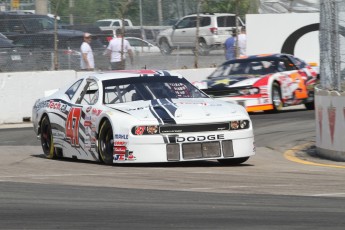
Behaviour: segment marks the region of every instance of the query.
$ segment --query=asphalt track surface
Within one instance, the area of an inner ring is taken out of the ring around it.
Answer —
[[[43,157],[41,148],[31,128],[0,129],[0,229],[266,229],[345,229],[345,163],[319,159],[314,155],[315,127],[314,112],[299,108],[276,114],[255,113],[251,115],[254,126],[257,154],[241,166],[223,166],[214,161],[179,164],[159,164],[108,166],[93,162],[66,160],[48,160]]]

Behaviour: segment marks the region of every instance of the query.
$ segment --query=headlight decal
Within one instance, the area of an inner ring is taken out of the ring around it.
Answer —
[[[200,124],[180,125],[176,125],[160,126],[156,125],[138,126],[134,126],[131,131],[133,135],[141,136],[144,135],[166,134],[187,133],[199,132],[220,131],[228,131],[246,129],[250,127],[250,120],[236,120],[234,121],[230,121],[225,123],[205,124]]]
[[[249,120],[238,120],[234,121],[230,121],[230,130],[235,130],[248,129],[250,125],[250,124]]]
[[[148,135],[159,134],[159,126],[155,125],[148,125],[146,126],[134,126],[132,129],[132,134],[137,135]]]

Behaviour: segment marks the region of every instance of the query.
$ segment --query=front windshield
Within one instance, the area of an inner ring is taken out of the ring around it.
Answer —
[[[224,77],[224,76],[235,75],[240,75],[244,74],[249,75],[263,75],[275,73],[278,71],[277,66],[278,60],[276,59],[254,59],[244,60],[238,59],[240,60],[233,61],[227,64],[225,64],[217,68],[212,74],[209,78]]]
[[[207,96],[198,89],[191,84],[186,79],[172,76],[157,76],[153,77],[137,77],[122,79],[115,79],[107,80],[103,81],[103,104],[112,104],[143,100],[151,100],[167,98],[167,99],[178,98],[206,98]]]

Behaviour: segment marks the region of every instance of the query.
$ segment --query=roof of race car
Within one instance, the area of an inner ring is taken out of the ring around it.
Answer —
[[[241,61],[252,61],[256,59],[269,58],[278,58],[283,56],[287,56],[292,57],[294,56],[290,54],[278,53],[273,53],[271,54],[265,54],[253,55],[240,57],[236,59],[232,59],[223,63],[223,64],[227,64],[236,62]]]
[[[94,78],[100,80],[107,80],[117,78],[126,78],[144,76],[153,76],[151,77],[160,76],[177,76],[182,77],[181,75],[175,72],[168,71],[164,70],[155,70],[141,69],[139,70],[123,70],[104,72],[98,72],[90,73],[84,76],[84,78]]]

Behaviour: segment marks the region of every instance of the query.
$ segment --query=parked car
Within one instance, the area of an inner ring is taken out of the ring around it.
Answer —
[[[154,53],[158,54],[161,52],[159,47],[152,44],[142,39],[134,37],[125,37],[125,39],[129,42],[133,49],[134,54],[145,54]]]
[[[5,37],[0,37],[0,72],[15,71],[19,71],[23,70],[26,66],[24,62],[27,60],[27,57],[22,53],[20,49],[13,44],[10,40]]]
[[[12,35],[24,34],[28,34],[35,33],[40,31],[53,30],[54,28],[54,19],[46,15],[30,14],[14,12],[0,12],[0,32],[6,36],[10,39],[12,39]]]
[[[18,35],[12,37],[14,45],[21,46],[21,48],[31,55],[30,63],[29,64],[33,70],[49,70],[54,69],[55,44],[54,31],[44,31],[33,34]],[[57,38],[58,40],[57,45],[58,65],[58,69],[69,69],[80,70],[80,60],[81,56],[80,51],[80,47],[83,41],[83,32],[79,31],[60,29],[57,34]],[[97,37],[93,37],[91,44],[95,57],[96,67],[100,69],[108,69],[109,65],[109,59],[103,55],[105,50],[105,46]]]
[[[240,27],[245,25],[235,14],[221,13],[208,14],[204,13],[199,15],[199,35],[198,39],[199,47],[199,53],[202,55],[207,55],[211,49],[218,47],[222,47],[225,41],[231,34],[232,29],[236,27],[236,18],[238,21]],[[197,14],[193,14],[184,17],[177,22],[172,28],[161,31],[157,38],[157,42],[161,49],[163,54],[168,55],[172,52],[172,50],[177,48],[184,49],[190,49],[195,50],[196,44]]]
[[[318,80],[318,73],[308,64],[304,61],[292,55],[286,54],[264,54],[260,55],[255,55],[228,61],[219,66],[206,80],[194,83],[197,87],[212,97],[219,98],[223,100],[235,102],[244,106],[248,112],[259,111],[265,111],[276,112],[281,111],[283,107],[304,104],[307,109],[314,109],[314,87]]]
[[[177,73],[165,71],[141,70],[129,70],[104,73],[89,73],[63,88],[48,96],[37,100],[34,105],[32,114],[34,130],[41,143],[44,154],[48,158],[63,157],[103,162],[110,165],[116,163],[182,162],[187,161],[216,160],[225,164],[238,164],[242,163],[255,154],[254,140],[252,123],[248,114],[242,106],[221,101],[210,98]]]

